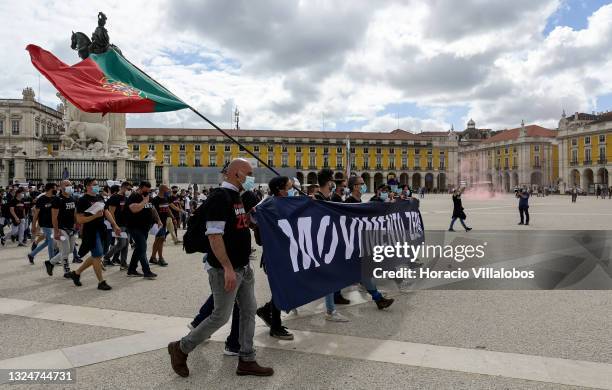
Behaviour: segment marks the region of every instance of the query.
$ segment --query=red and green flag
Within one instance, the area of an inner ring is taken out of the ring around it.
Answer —
[[[82,111],[104,113],[139,113],[173,111],[190,107],[169,91],[132,64],[120,54],[111,48],[107,52],[100,54],[90,54],[88,58],[74,65],[70,66],[64,63],[51,53],[35,45],[30,44],[25,48],[29,53],[33,64],[57,89],[64,97]]]

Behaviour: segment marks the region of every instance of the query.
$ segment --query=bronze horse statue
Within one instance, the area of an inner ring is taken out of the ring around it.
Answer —
[[[88,36],[81,32],[74,32],[73,30],[71,37],[71,49],[77,50],[79,57],[83,60],[89,57],[90,51],[91,41]]]

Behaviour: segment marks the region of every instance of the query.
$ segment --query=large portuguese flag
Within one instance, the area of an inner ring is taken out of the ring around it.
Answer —
[[[86,59],[72,66],[65,64],[51,53],[35,45],[29,45],[25,48],[29,53],[33,64],[57,89],[64,97],[82,111],[104,113],[137,113],[171,111],[190,107],[165,88],[138,69],[120,54],[111,48],[103,54],[92,54]]]

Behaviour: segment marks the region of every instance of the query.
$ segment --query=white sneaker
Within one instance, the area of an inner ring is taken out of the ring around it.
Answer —
[[[234,351],[230,349],[227,347],[225,347],[223,351],[223,354],[226,356],[239,356],[239,351]]]
[[[332,313],[326,313],[325,319],[328,321],[335,322],[349,322],[350,320],[336,311],[335,309]]]

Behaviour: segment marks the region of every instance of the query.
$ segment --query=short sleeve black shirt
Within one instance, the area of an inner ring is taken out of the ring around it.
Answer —
[[[170,214],[170,209],[169,205],[170,203],[168,198],[160,196],[158,196],[152,200],[152,202],[161,220],[164,227],[166,226],[167,219]]]
[[[75,199],[71,196],[66,197],[60,194],[57,199],[57,201],[52,208],[59,209],[58,216],[58,225],[59,229],[74,229],[75,221],[75,215],[76,203]]]
[[[154,207],[151,202],[147,203],[143,209],[136,213],[134,213],[129,209],[129,205],[132,204],[141,203],[143,200],[141,193],[133,192],[127,200],[125,207],[127,208],[126,219],[127,217],[127,227],[134,229],[142,229],[149,230],[153,222],[153,217],[152,208]]]
[[[102,196],[98,195],[93,195],[85,194],[79,198],[76,204],[77,213],[82,214],[86,216],[91,216],[92,214],[86,212],[87,209],[91,207],[94,203],[99,202],[104,202]],[[106,227],[104,223],[104,217],[100,217],[93,220],[87,223],[83,224],[83,235],[95,234],[97,232],[104,234]]]
[[[9,211],[11,209],[10,208],[14,208],[14,212],[19,219],[23,219],[25,215],[25,205],[23,201],[24,200],[18,200],[17,197],[13,197],[9,203]],[[14,218],[12,212],[10,215],[13,222],[16,222]]]
[[[57,204],[57,197],[53,196],[49,197],[44,194],[36,199],[36,207],[38,210],[38,224],[42,227],[50,228],[54,226],[52,226],[52,221],[51,210],[53,206]]]
[[[107,210],[111,206],[115,207],[113,216],[118,226],[122,227],[126,226],[125,215],[125,211],[126,197],[118,193],[113,195],[107,200],[106,205]]]
[[[245,266],[249,263],[249,259],[251,252],[251,235],[248,225],[249,219],[244,206],[242,199],[237,191],[226,189],[220,189],[212,193],[203,212],[204,221],[221,221],[225,222],[225,226],[223,235],[223,239],[227,253],[233,267],[236,268]],[[212,267],[221,268],[222,266],[213,253],[209,253],[207,261]]]

